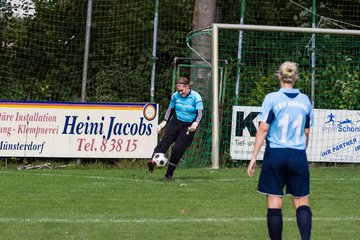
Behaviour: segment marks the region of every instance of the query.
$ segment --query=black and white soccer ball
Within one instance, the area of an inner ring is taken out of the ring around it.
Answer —
[[[165,167],[168,162],[168,159],[166,158],[164,153],[155,153],[152,159],[153,164],[157,167],[160,168]]]

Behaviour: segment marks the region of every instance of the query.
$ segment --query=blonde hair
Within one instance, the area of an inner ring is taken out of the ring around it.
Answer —
[[[176,84],[182,84],[189,85],[191,87],[193,84],[194,83],[187,78],[185,77],[179,77],[179,79],[178,79]]]
[[[287,83],[295,83],[298,79],[298,64],[294,62],[286,61],[280,65],[280,67],[277,73],[277,75],[279,79],[280,80]]]

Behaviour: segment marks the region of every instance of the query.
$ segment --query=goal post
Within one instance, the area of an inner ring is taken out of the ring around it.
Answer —
[[[225,24],[214,23],[212,26],[212,41],[211,45],[212,53],[212,68],[211,72],[212,78],[212,94],[213,98],[212,105],[212,117],[211,121],[212,125],[212,144],[211,153],[212,169],[219,169],[219,148],[220,140],[219,138],[220,134],[219,125],[220,127],[219,112],[219,103],[217,99],[219,99],[219,81],[218,77],[219,65],[219,30],[224,29],[242,31],[251,31],[274,32],[299,33],[310,34],[344,35],[360,36],[360,30],[349,30],[335,29],[313,28],[293,27],[271,26],[255,25],[233,24]],[[315,85],[311,83],[311,88],[315,88]],[[315,89],[311,89],[312,93]]]

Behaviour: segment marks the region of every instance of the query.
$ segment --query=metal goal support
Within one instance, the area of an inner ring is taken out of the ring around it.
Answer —
[[[214,23],[212,26],[212,81],[213,103],[212,110],[213,108],[211,123],[212,121],[212,148],[211,153],[212,169],[219,169],[219,123],[219,101],[218,103],[219,95],[219,78],[218,80],[219,62],[218,52],[219,50],[218,41],[219,29],[228,29],[244,31],[248,30],[255,31],[278,32],[306,33],[311,34],[319,34],[342,35],[347,35],[360,36],[360,30],[347,30],[335,29],[313,28],[291,27],[272,26],[256,25],[232,24],[225,24]],[[313,82],[311,86],[314,86]],[[314,90],[312,88],[312,93]]]

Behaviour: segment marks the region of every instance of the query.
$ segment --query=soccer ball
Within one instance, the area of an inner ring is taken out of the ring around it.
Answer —
[[[164,153],[155,153],[152,159],[153,164],[157,167],[160,168],[164,167],[168,163],[168,159],[166,158]]]

